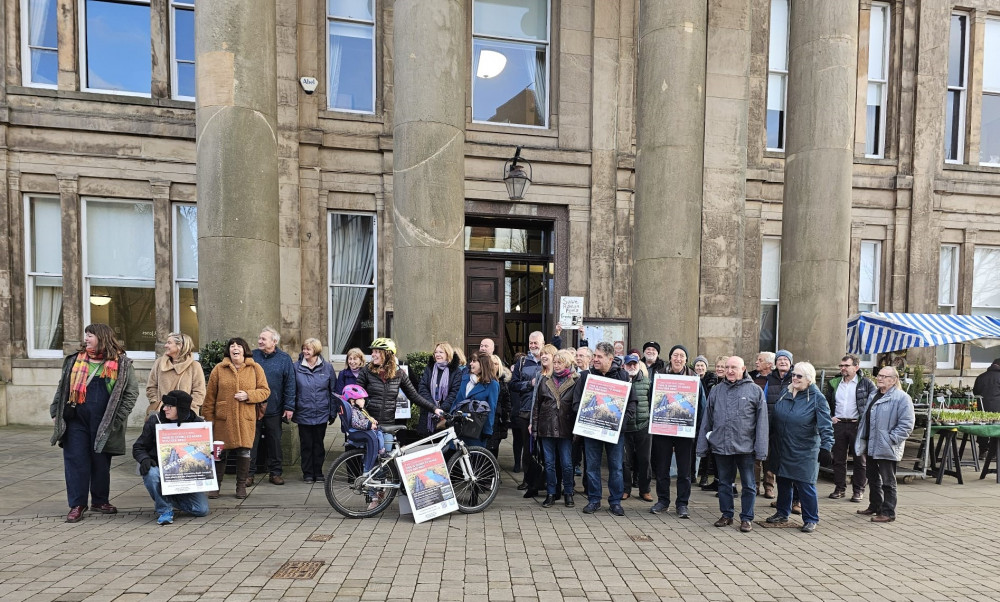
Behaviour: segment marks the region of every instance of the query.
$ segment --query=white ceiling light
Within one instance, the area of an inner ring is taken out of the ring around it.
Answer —
[[[506,56],[499,52],[492,50],[485,49],[481,50],[476,74],[478,78],[487,79],[495,77],[501,73],[505,67],[507,62]]]

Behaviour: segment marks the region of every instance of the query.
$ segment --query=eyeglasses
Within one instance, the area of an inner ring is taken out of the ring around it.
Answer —
[[[848,368],[853,366],[853,364],[839,364],[838,367],[841,368]]]
[[[891,374],[879,374],[875,377],[878,378],[895,378],[895,376]]]
[[[792,373],[792,378],[800,378],[798,379],[805,378],[806,377],[802,374],[794,373]]]

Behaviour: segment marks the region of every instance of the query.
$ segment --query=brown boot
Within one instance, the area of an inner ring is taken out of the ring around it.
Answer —
[[[247,497],[246,485],[250,467],[250,457],[237,457],[236,494],[236,498],[243,499]]]
[[[208,493],[208,499],[215,499],[219,498],[219,491],[224,476],[225,470],[225,461],[220,461],[215,463],[215,470],[217,477],[217,489]]]

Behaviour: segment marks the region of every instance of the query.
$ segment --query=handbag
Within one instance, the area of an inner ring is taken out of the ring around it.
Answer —
[[[267,407],[267,403],[266,401],[262,403],[255,404],[255,415],[257,422],[263,419],[266,413]]]
[[[472,439],[479,439],[481,435],[489,415],[489,406],[488,402],[480,400],[466,400],[454,409],[457,411],[462,411],[470,414],[461,424],[456,426],[456,434],[461,437]]]

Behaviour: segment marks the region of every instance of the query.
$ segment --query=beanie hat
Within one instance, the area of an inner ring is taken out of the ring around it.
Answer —
[[[165,394],[162,398],[162,404],[177,407],[178,423],[189,416],[192,404],[192,398],[190,394],[181,390],[174,390]]]
[[[702,355],[698,355],[694,360],[693,364],[695,364],[699,362],[702,362],[705,363],[708,367],[709,363],[706,357]]]
[[[661,352],[661,348],[660,344],[654,341],[649,341],[644,344],[642,348],[643,353],[647,347],[652,347],[656,350],[658,354]]]
[[[783,350],[778,350],[775,354],[775,364],[780,357],[786,357],[789,361],[790,364],[794,364],[793,356],[791,352],[787,350],[781,349]]]
[[[668,360],[673,354],[675,350],[679,350],[678,349],[683,351],[687,360],[689,356],[687,349],[683,345],[677,344],[672,347],[667,355]]]

